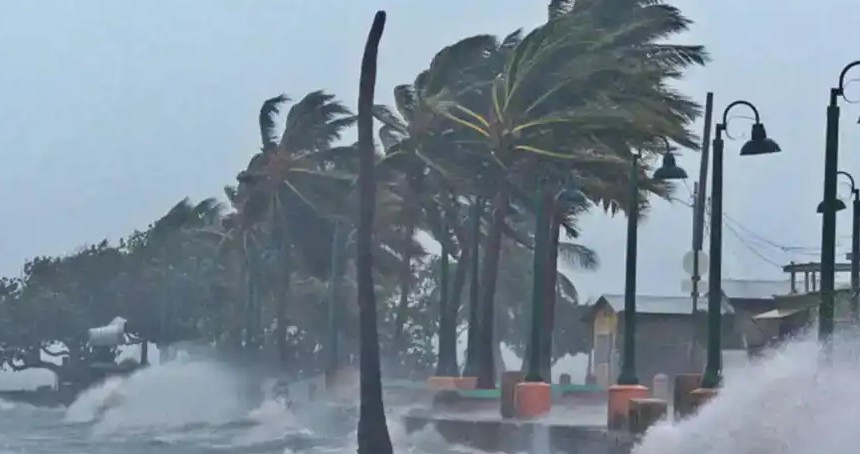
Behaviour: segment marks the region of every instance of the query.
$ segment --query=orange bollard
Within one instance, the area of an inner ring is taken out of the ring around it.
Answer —
[[[432,376],[427,380],[427,384],[428,388],[432,390],[440,391],[457,390],[457,377],[437,376]]]
[[[477,377],[455,377],[455,383],[458,389],[467,390],[472,390],[476,389]]]
[[[551,385],[541,382],[521,382],[516,385],[515,390],[515,413],[518,418],[535,418],[545,415],[550,412],[552,402]]]
[[[614,385],[609,388],[608,395],[608,413],[607,428],[614,430],[627,429],[629,422],[630,401],[633,399],[641,399],[650,397],[648,388],[641,385]]]

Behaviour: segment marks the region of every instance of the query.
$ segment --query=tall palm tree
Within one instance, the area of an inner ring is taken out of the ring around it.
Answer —
[[[358,109],[358,135],[360,155],[359,182],[359,219],[357,237],[357,270],[360,334],[360,409],[357,434],[359,454],[391,454],[393,450],[387,427],[383,399],[377,322],[376,303],[373,275],[373,232],[376,201],[375,155],[373,141],[373,118],[372,114],[376,77],[378,49],[385,23],[385,12],[379,11],[375,16],[367,40],[361,66]]]
[[[467,143],[462,135],[452,130],[445,118],[439,115],[434,105],[450,92],[465,94],[477,78],[473,68],[462,63],[479,59],[493,43],[493,37],[482,35],[458,42],[439,51],[432,60],[429,68],[420,73],[412,84],[398,85],[394,90],[394,109],[383,106],[374,106],[375,117],[384,124],[379,133],[387,153],[379,168],[387,174],[394,174],[393,180],[401,184],[392,187],[404,200],[401,226],[405,240],[411,238],[419,227],[427,231],[442,245],[443,251],[456,255],[459,250],[458,267],[449,292],[440,292],[440,302],[439,373],[456,375],[456,314],[459,308],[461,295],[467,279],[470,261],[474,260],[467,216],[459,215],[466,209],[460,197],[475,190],[474,159],[465,158],[451,151],[462,149],[461,143]],[[402,320],[406,312],[412,271],[410,254],[402,254],[400,300],[398,305],[395,338],[402,334]],[[473,358],[479,358],[476,349],[472,348]],[[472,325],[472,331],[476,331],[477,323]]]
[[[261,221],[267,228],[268,236],[264,247],[274,256],[280,272],[275,282],[276,327],[275,338],[281,360],[286,361],[287,304],[291,299],[291,274],[299,266],[315,278],[324,279],[330,274],[331,263],[327,258],[331,252],[334,233],[334,218],[341,210],[342,204],[352,187],[352,177],[338,169],[344,159],[354,159],[354,150],[350,147],[334,147],[333,143],[340,138],[343,130],[353,124],[355,119],[349,109],[329,94],[318,90],[309,93],[291,107],[286,116],[284,129],[279,138],[275,131],[275,118],[281,106],[290,99],[282,95],[266,100],[260,109],[259,122],[262,151],[253,157],[246,170],[239,174],[239,201],[266,211]],[[249,298],[256,297],[257,293],[249,293]]]
[[[677,11],[653,1],[585,0],[574,5],[567,3],[554,12],[550,20],[521,39],[515,34],[473,65],[488,70],[487,84],[476,86],[475,97],[453,97],[437,104],[438,112],[475,133],[475,150],[485,154],[485,160],[493,171],[493,220],[486,248],[482,284],[485,321],[491,320],[495,284],[504,219],[509,212],[512,187],[539,173],[534,168],[567,169],[582,177],[599,178],[623,167],[636,147],[653,153],[656,136],[666,136],[685,146],[696,147],[695,139],[686,127],[698,113],[698,105],[666,88],[665,80],[678,76],[689,64],[704,63],[706,56],[701,47],[668,45],[655,42],[685,28],[689,22]],[[481,387],[494,387],[492,360],[486,360],[478,381]],[[608,9],[622,3],[626,21],[614,20]],[[482,335],[485,343],[493,343],[487,329]],[[602,194],[585,192],[597,200],[603,200]]]

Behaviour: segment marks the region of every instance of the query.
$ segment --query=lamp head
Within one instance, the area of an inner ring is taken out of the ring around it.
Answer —
[[[663,155],[661,168],[660,167],[654,171],[653,178],[657,180],[685,179],[687,178],[687,174],[685,170],[677,165],[674,155],[669,152],[667,152]]]
[[[835,210],[836,212],[841,211],[847,208],[846,204],[840,199],[837,198],[835,202]],[[818,206],[816,211],[820,214],[824,212],[824,206],[825,202],[821,202]]]
[[[763,124],[758,122],[752,125],[751,139],[744,144],[741,149],[740,155],[756,155],[773,153],[782,151],[779,146],[774,140],[768,138]]]

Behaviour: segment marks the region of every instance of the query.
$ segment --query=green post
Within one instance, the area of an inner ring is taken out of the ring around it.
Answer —
[[[719,387],[722,381],[721,370],[722,366],[721,347],[722,288],[721,290],[722,254],[723,159],[724,146],[722,135],[725,124],[717,124],[713,147],[710,248],[708,286],[708,335],[706,368],[702,379],[701,388],[712,389]]]
[[[858,306],[858,298],[860,295],[860,193],[854,186],[852,177],[852,192],[853,196],[852,209],[852,233],[851,280],[852,297],[851,298],[851,312],[852,322],[856,325],[858,321],[860,306]]]
[[[829,103],[827,109],[824,174],[824,194],[822,206],[821,269],[821,303],[819,307],[819,340],[824,344],[825,354],[829,357],[834,326],[835,298],[835,255],[837,196],[839,122],[840,112],[838,104],[838,97],[844,96],[844,91],[847,73],[853,68],[860,65],[860,59],[846,65],[839,74],[838,85],[830,90]]]
[[[639,194],[638,182],[639,176],[639,154],[634,154],[631,166],[630,181],[630,204],[628,209],[625,281],[624,331],[623,336],[623,346],[621,371],[617,381],[618,385],[638,385],[639,381],[636,373],[635,356],[636,310],[636,283],[637,237]]]
[[[535,192],[535,212],[536,224],[533,266],[533,281],[531,327],[529,365],[525,380],[531,382],[542,382],[540,366],[541,362],[541,331],[543,318],[545,281],[544,277],[546,264],[547,244],[550,229],[549,222],[550,218],[544,205],[545,199],[545,192],[544,183],[540,182],[538,188]]]
[[[821,302],[819,309],[819,339],[828,349],[834,328],[834,321],[835,303],[834,299],[836,211],[838,159],[838,142],[840,109],[837,102],[840,90],[835,88],[830,92],[830,101],[827,110],[824,175],[824,191],[822,217],[821,262],[820,290]]]
[[[752,127],[750,138],[741,148],[740,156],[754,156],[780,152],[780,146],[775,142],[768,138],[756,107],[748,101],[738,100],[729,104],[724,110],[721,123],[717,124],[713,146],[713,163],[711,208],[710,259],[708,286],[708,337],[706,369],[702,377],[701,389],[715,389],[721,384],[722,360],[722,345],[721,341],[723,292],[722,291],[722,238],[723,216],[723,177],[724,143],[721,135],[726,129],[730,110],[737,106],[745,106],[753,111],[755,122]]]

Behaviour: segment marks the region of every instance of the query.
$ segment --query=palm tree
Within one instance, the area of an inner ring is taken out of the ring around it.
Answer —
[[[275,283],[276,326],[274,335],[282,362],[286,360],[287,305],[291,298],[291,275],[299,266],[312,276],[322,279],[328,277],[332,264],[327,258],[331,252],[334,233],[334,219],[342,209],[343,203],[352,186],[352,176],[339,171],[342,161],[355,158],[353,147],[332,147],[333,142],[340,139],[342,131],[356,121],[348,108],[323,91],[312,91],[291,107],[286,116],[285,126],[279,140],[274,130],[275,118],[288,98],[282,95],[266,100],[260,109],[259,124],[262,146],[262,151],[253,157],[246,170],[239,174],[239,205],[254,207],[265,214],[257,220],[264,225],[267,232],[266,240],[262,247],[273,255],[280,271]],[[249,300],[259,294],[249,285]],[[258,257],[262,252],[258,252],[249,256]],[[259,314],[259,308],[252,313]]]
[[[574,176],[578,179],[594,178],[609,183],[605,176],[624,166],[634,147],[653,154],[656,136],[666,136],[687,147],[697,146],[686,126],[698,113],[698,105],[665,87],[665,80],[679,76],[683,68],[693,63],[704,63],[706,56],[700,46],[676,46],[654,43],[685,28],[688,23],[678,11],[655,2],[623,1],[625,22],[608,13],[610,1],[587,0],[582,2],[557,2],[550,20],[521,39],[515,32],[473,65],[487,71],[486,84],[476,86],[473,97],[452,97],[436,104],[438,112],[475,133],[474,151],[484,153],[485,169],[492,171],[493,219],[486,247],[482,283],[485,323],[493,319],[492,310],[502,231],[515,187],[540,174],[535,168],[567,170],[569,174],[556,180],[559,184]],[[479,387],[494,387],[493,364],[488,354],[479,377]],[[582,191],[596,201],[604,201],[606,194]],[[485,345],[493,342],[490,329],[482,332]]]
[[[404,200],[400,224],[405,240],[410,240],[419,228],[426,230],[440,243],[444,252],[455,256],[459,250],[457,271],[448,292],[440,292],[439,361],[438,374],[457,375],[456,340],[456,315],[459,309],[461,295],[467,279],[470,261],[474,260],[468,217],[460,215],[466,210],[461,196],[475,190],[474,161],[451,154],[451,150],[460,150],[464,138],[450,127],[433,106],[449,92],[464,93],[477,80],[472,67],[463,65],[463,61],[473,61],[481,57],[492,37],[482,35],[459,42],[440,50],[433,58],[429,68],[420,73],[412,84],[400,85],[394,88],[395,109],[380,105],[374,107],[375,117],[384,124],[379,132],[386,154],[379,168],[396,183],[389,187]],[[396,320],[395,345],[401,336],[413,271],[411,254],[401,252],[401,288]],[[473,358],[477,358],[477,351],[472,347]],[[472,332],[478,328],[476,322],[472,327]],[[443,263],[450,259],[445,253]]]
[[[391,454],[393,450],[387,427],[383,399],[375,295],[373,275],[373,232],[376,201],[375,157],[373,141],[373,109],[378,49],[385,23],[385,12],[379,11],[375,16],[369,33],[362,60],[360,79],[358,111],[358,135],[360,156],[359,179],[359,219],[357,237],[357,272],[360,327],[360,378],[361,400],[357,434],[359,454]]]

